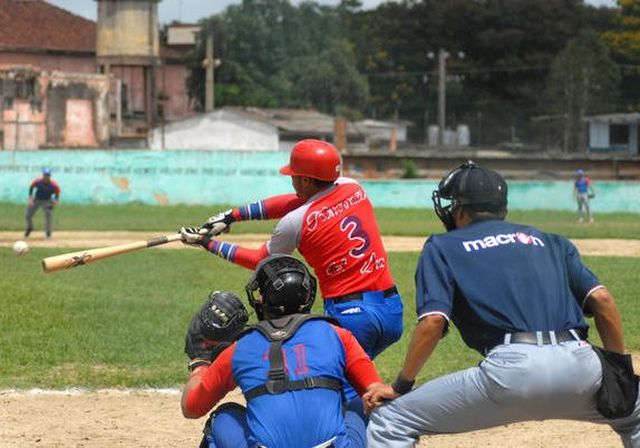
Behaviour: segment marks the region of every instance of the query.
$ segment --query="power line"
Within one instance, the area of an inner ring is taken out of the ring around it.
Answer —
[[[550,70],[550,66],[534,65],[536,66],[519,66],[491,68],[450,69],[447,72],[452,75],[468,75],[494,73],[506,73],[525,72],[546,71]],[[435,69],[428,71],[406,71],[400,72],[394,71],[382,72],[364,73],[366,76],[384,78],[402,78],[432,76],[438,73]],[[640,70],[640,64],[615,64],[618,68],[625,69],[631,69]]]

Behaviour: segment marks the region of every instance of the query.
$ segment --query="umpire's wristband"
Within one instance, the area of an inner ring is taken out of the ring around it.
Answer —
[[[199,367],[207,367],[212,363],[204,359],[202,359],[196,358],[189,363],[188,367],[188,371],[191,373],[196,369]]]
[[[415,380],[408,380],[404,378],[401,374],[398,374],[394,382],[391,386],[396,393],[403,395],[411,391],[414,385]]]

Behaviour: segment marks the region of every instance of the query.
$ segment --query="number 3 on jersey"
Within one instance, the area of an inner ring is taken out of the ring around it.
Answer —
[[[355,216],[350,216],[343,219],[340,224],[340,228],[342,232],[348,232],[348,239],[355,242],[357,244],[348,253],[354,258],[359,258],[363,257],[370,246],[370,240],[369,236],[363,228],[361,220]]]

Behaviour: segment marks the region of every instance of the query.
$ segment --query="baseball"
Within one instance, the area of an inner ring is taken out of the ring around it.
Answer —
[[[28,244],[24,241],[16,241],[13,245],[13,252],[18,256],[24,255],[29,249],[29,248]]]

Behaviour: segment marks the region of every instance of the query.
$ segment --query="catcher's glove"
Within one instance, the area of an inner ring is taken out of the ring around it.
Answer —
[[[248,318],[248,314],[244,305],[234,293],[214,291],[209,296],[203,306],[192,318],[186,335],[185,346],[185,352],[191,360],[189,367],[190,371],[201,365],[209,364],[226,348],[231,344],[246,325]]]

